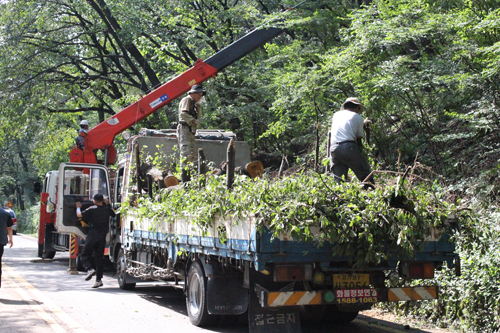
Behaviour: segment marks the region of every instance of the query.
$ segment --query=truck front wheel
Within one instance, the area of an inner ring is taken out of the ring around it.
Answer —
[[[200,263],[195,261],[190,267],[189,270],[187,282],[187,287],[186,302],[188,315],[191,323],[196,326],[206,326],[215,324],[218,321],[219,317],[208,313],[207,305],[206,292],[207,282]]]
[[[42,258],[45,259],[53,259],[55,257],[56,251],[44,251],[42,255]]]
[[[82,272],[86,271],[85,270],[85,269],[82,262],[81,257],[81,255],[77,255],[76,262],[76,270]]]

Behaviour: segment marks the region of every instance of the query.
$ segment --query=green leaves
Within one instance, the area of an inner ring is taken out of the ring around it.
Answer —
[[[408,188],[401,186],[388,186],[371,191],[362,191],[358,183],[346,183],[338,186],[332,177],[311,173],[305,173],[281,179],[273,180],[254,180],[244,177],[237,177],[232,191],[226,191],[224,176],[207,178],[203,187],[196,179],[184,185],[184,189],[171,191],[162,190],[161,201],[157,202],[146,197],[140,199],[138,213],[145,217],[154,218],[173,219],[184,216],[200,230],[208,234],[213,227],[213,219],[217,216],[225,218],[233,217],[234,223],[248,223],[250,214],[255,214],[258,229],[265,227],[276,237],[283,233],[288,233],[297,241],[310,242],[321,246],[327,242],[332,245],[333,255],[349,257],[353,266],[377,264],[393,255],[397,255],[401,259],[413,256],[419,245],[430,234],[432,227],[445,230],[444,217],[456,209],[452,206],[447,206],[437,202],[424,185],[414,185]]]

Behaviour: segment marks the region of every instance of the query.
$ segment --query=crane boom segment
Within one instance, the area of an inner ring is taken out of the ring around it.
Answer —
[[[252,31],[241,38],[205,60],[198,59],[192,67],[186,71],[125,108],[116,114],[91,129],[84,138],[84,151],[76,148],[70,152],[70,161],[77,163],[97,163],[96,151],[109,149],[112,157],[107,162],[112,165],[115,161],[116,151],[113,146],[114,137],[129,128],[190,90],[194,84],[199,84],[216,75],[220,71],[266,43],[283,32],[281,28],[266,28]]]

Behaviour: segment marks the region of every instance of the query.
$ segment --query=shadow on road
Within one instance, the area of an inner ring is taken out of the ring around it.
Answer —
[[[158,282],[154,283],[138,283],[136,289],[132,291],[119,290],[113,265],[106,267],[104,274],[104,287],[96,289],[90,288],[94,281],[84,281],[85,275],[82,271],[79,275],[72,275],[65,273],[69,266],[68,253],[58,253],[52,262],[32,263],[30,259],[36,259],[37,250],[26,246],[8,249],[4,255],[3,260],[7,265],[17,267],[25,280],[34,285],[43,292],[52,293],[60,293],[70,291],[85,291],[87,295],[115,295],[134,294],[145,300],[165,309],[166,314],[169,310],[181,315],[187,320],[187,314],[185,296],[182,290],[165,286]],[[307,333],[339,332],[344,333],[368,333],[408,332],[408,326],[398,324],[366,316],[359,315],[357,319],[351,323],[343,325],[325,322],[302,322],[302,332]],[[224,333],[241,333],[248,332],[248,323],[244,316],[222,316],[221,322],[217,326],[202,328],[193,328],[195,330]],[[25,301],[0,298],[0,305],[8,305],[4,307],[11,310],[27,304]],[[412,332],[421,333],[430,331],[411,328]],[[32,326],[36,321],[23,323]]]
[[[22,300],[20,300],[4,299],[0,298],[0,304],[16,306],[17,305],[26,305],[26,302]]]
[[[186,308],[186,299],[182,290],[156,284],[149,286],[145,284],[142,286],[138,286],[134,292],[142,298],[164,308],[174,311],[187,317],[188,316]],[[248,324],[245,318],[246,314],[241,316],[222,316],[220,321],[216,326],[210,327],[205,327],[204,330],[218,332],[246,332],[248,329]]]

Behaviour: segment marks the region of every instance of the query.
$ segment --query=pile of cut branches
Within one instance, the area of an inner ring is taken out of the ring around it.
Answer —
[[[377,264],[395,254],[401,258],[412,257],[432,228],[443,229],[447,227],[447,219],[450,214],[459,219],[462,211],[440,199],[439,188],[436,183],[422,182],[410,184],[404,181],[404,176],[399,176],[394,181],[379,184],[375,190],[363,190],[359,183],[355,182],[337,184],[333,177],[312,172],[300,172],[285,178],[269,179],[252,179],[238,175],[231,190],[226,189],[225,176],[211,177],[198,177],[176,190],[163,189],[155,200],[145,196],[138,200],[138,212],[145,217],[172,221],[180,216],[186,216],[208,236],[215,216],[226,217],[232,215],[236,223],[247,218],[251,214],[255,215],[259,230],[268,229],[275,237],[284,232],[290,234],[295,240],[315,243],[319,247],[327,242],[333,246],[333,254],[352,258],[352,265]]]

